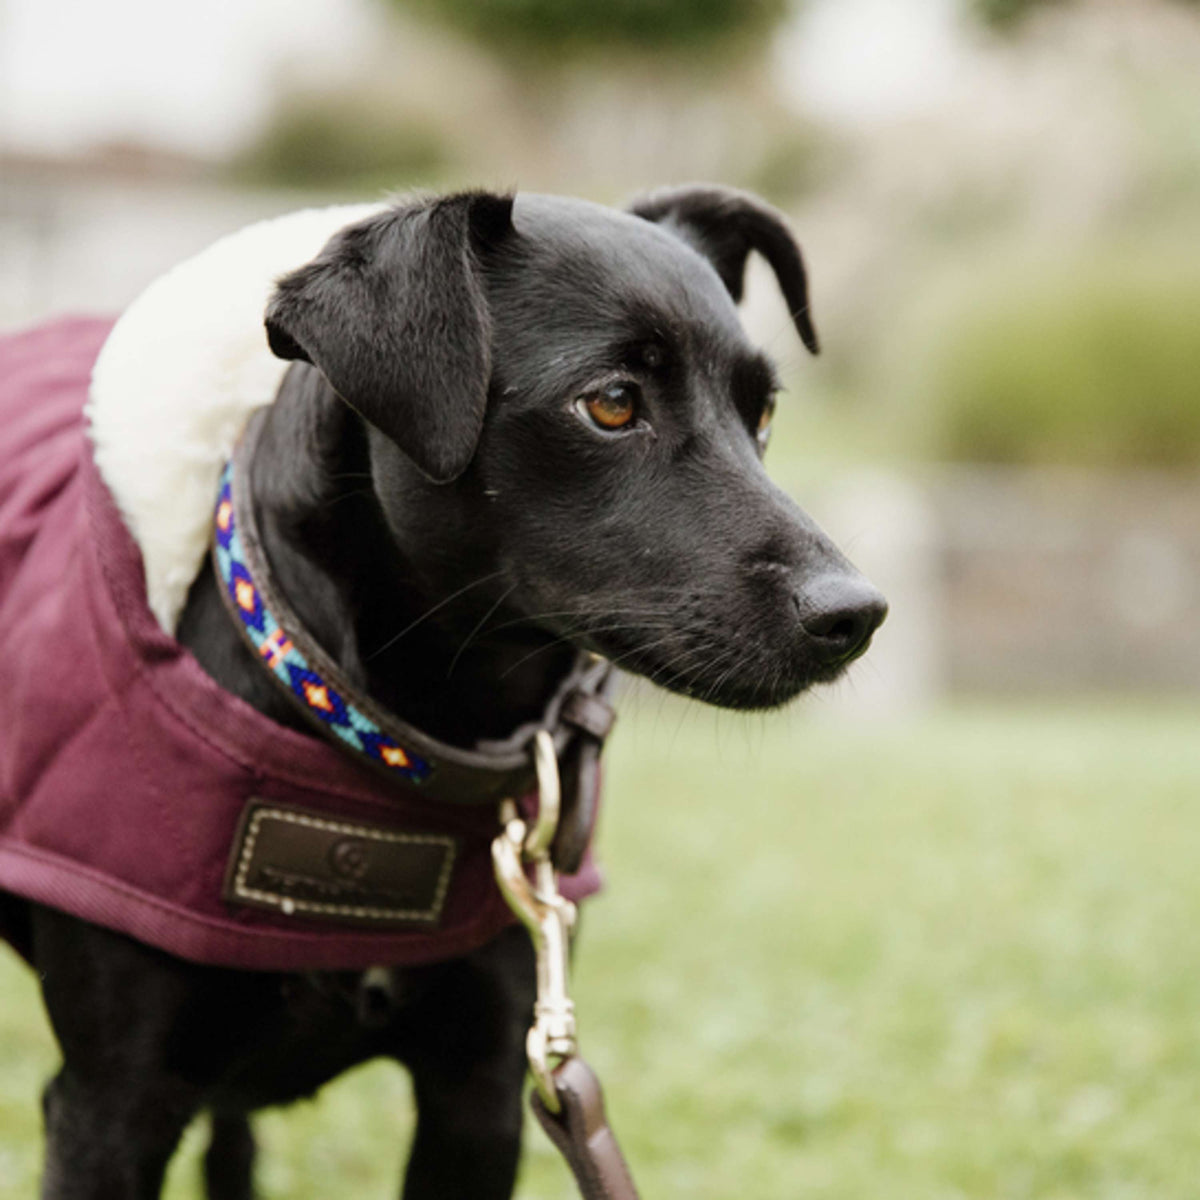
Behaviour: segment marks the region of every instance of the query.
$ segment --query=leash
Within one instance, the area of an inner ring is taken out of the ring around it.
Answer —
[[[639,1200],[636,1187],[605,1112],[601,1085],[593,1070],[578,1053],[574,1005],[569,994],[569,947],[576,916],[575,905],[560,894],[551,852],[559,820],[561,792],[557,758],[552,737],[542,729],[533,742],[539,797],[539,811],[532,826],[524,822],[511,798],[502,802],[500,809],[502,830],[491,846],[497,884],[511,909],[528,930],[536,952],[537,990],[533,1023],[526,1038],[526,1052],[534,1087],[530,1104],[538,1121],[566,1161],[585,1200]]]

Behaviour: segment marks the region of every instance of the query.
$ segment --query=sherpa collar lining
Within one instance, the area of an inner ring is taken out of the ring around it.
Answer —
[[[173,637],[190,585],[204,564],[213,502],[222,470],[251,411],[272,402],[287,365],[269,352],[262,317],[277,278],[313,258],[336,231],[383,209],[382,205],[357,205],[305,210],[259,223],[229,235],[153,282],[121,316],[105,343],[93,371],[87,413],[97,466],[142,554],[149,606],[162,629]]]

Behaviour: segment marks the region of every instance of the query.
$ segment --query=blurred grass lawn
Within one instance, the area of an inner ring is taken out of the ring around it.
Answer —
[[[612,755],[603,842],[611,890],[586,913],[576,981],[584,1049],[607,1083],[610,1113],[646,1196],[713,1198],[1050,1198],[1195,1197],[1200,1167],[1200,707],[963,707],[879,728],[829,723],[804,712],[750,721],[644,696],[627,710]],[[395,1196],[409,1116],[407,1081],[400,1070],[378,1063],[332,1085],[316,1102],[260,1116],[262,1190],[267,1199],[342,1196],[376,1200]],[[32,981],[9,953],[0,953],[0,1196],[34,1196],[40,1155],[37,1095],[56,1058]],[[539,1132],[531,1128],[520,1196],[526,1200],[572,1197],[565,1172]],[[170,1200],[194,1197],[202,1130],[192,1129],[171,1171]]]

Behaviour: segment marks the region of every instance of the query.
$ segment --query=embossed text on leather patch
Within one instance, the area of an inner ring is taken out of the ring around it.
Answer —
[[[224,890],[227,901],[269,909],[287,915],[358,924],[435,924],[440,918],[456,853],[456,840],[451,836],[405,832],[359,821],[342,821],[301,809],[252,799],[244,814],[233,848]]]

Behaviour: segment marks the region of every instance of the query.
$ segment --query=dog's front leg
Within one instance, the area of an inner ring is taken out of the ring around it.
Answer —
[[[170,1087],[153,1096],[144,1091],[135,1097],[102,1078],[88,1079],[66,1066],[49,1084],[43,1096],[46,1132],[46,1154],[42,1190],[43,1200],[157,1200],[165,1170],[180,1137],[196,1108],[196,1096]]]
[[[425,1066],[413,1074],[418,1108],[418,1122],[404,1183],[403,1200],[447,1200],[458,1197],[474,1200],[509,1200],[515,1184],[521,1141],[523,1063],[487,1064],[466,1078],[450,1078],[447,1074]]]
[[[475,1200],[507,1200],[512,1195],[520,1152],[523,1083],[525,1074],[524,1039],[531,1018],[535,989],[534,959],[527,933],[515,927],[469,958],[448,966],[420,998],[419,1042],[403,1056],[413,1075],[418,1120],[403,1191],[404,1200],[448,1200],[459,1197]]]
[[[63,1067],[44,1092],[46,1155],[42,1189],[43,1200],[154,1200],[159,1196],[164,1170],[186,1125],[205,1100],[205,1091],[230,1055],[232,1016],[251,1009],[244,987],[222,1002],[224,975],[185,964],[119,935],[36,905],[32,910],[34,962],[42,980],[44,1000],[63,1055]]]

